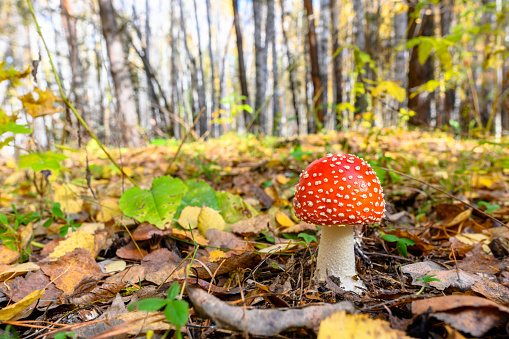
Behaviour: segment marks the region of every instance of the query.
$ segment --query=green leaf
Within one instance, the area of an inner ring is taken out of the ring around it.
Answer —
[[[386,241],[389,242],[395,242],[399,240],[399,238],[398,237],[394,235],[384,234],[381,238]]]
[[[61,209],[61,207],[60,203],[54,203],[52,209],[52,213],[56,216],[63,219],[64,217],[64,215]]]
[[[302,238],[306,243],[307,244],[311,243],[312,242],[318,242],[316,237],[312,235],[303,232],[298,234],[298,237]]]
[[[20,125],[15,123],[11,123],[13,122],[2,125],[0,125],[0,134],[2,134],[6,132],[11,132],[15,134],[27,134],[31,133],[31,129],[26,125]]]
[[[427,39],[422,39],[420,45],[419,43],[418,52],[418,59],[420,64],[422,65],[425,63],[429,56],[433,48],[433,44],[431,40]]]
[[[404,242],[400,241],[397,241],[397,243],[396,247],[398,251],[402,256],[406,258],[408,255],[407,250],[407,246]]]
[[[489,203],[484,201],[480,201],[479,203],[478,201],[478,206],[481,207],[486,207],[486,209],[484,212],[488,214],[493,212],[501,208],[500,205],[494,204],[489,204]]]
[[[218,198],[220,209],[220,214],[224,219],[226,223],[231,224],[235,223],[241,220],[258,215],[258,212],[252,207],[244,202],[244,201],[240,196],[236,195],[226,192],[216,192],[216,197]]]
[[[181,202],[182,196],[187,192],[187,186],[179,179],[166,176],[154,179],[150,190],[143,190],[137,187],[134,187],[126,191],[119,200],[119,205],[121,209],[127,216],[132,217],[141,222],[148,222],[161,229],[167,228],[172,223],[172,219],[177,209]]]
[[[20,169],[25,168],[32,168],[36,172],[40,172],[41,170],[48,169],[55,171],[58,171],[62,169],[60,162],[68,158],[68,157],[62,154],[54,153],[51,151],[44,153],[33,153],[26,155],[20,156],[20,160],[18,166]]]
[[[54,221],[54,219],[52,218],[50,218],[44,222],[43,226],[44,228],[48,228]]]
[[[168,321],[173,324],[177,327],[183,327],[187,322],[189,314],[189,310],[188,303],[182,300],[171,300],[167,305],[164,311],[165,316]]]
[[[165,306],[168,302],[167,300],[156,298],[149,298],[141,300],[140,300],[130,305],[128,308],[131,312],[133,310],[134,306],[138,306],[138,310],[141,311],[156,311],[160,309]]]
[[[8,220],[6,216],[7,215],[1,214],[0,215],[0,221],[3,225],[7,226],[8,224]]]
[[[176,282],[174,282],[168,290],[167,293],[167,300],[173,300],[179,294],[180,288],[179,284]]]
[[[416,245],[415,244],[416,242],[410,239],[405,238],[401,238],[398,240],[408,246]]]
[[[181,203],[175,215],[177,219],[181,211],[187,206],[193,206],[202,207],[204,204],[208,207],[212,208],[216,210],[220,210],[218,198],[216,197],[216,193],[212,187],[208,184],[202,180],[194,179],[184,182],[188,189],[186,194],[182,198]]]

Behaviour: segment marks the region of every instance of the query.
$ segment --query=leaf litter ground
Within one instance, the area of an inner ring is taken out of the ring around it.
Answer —
[[[292,337],[382,336],[387,337],[477,336],[494,337],[506,336],[509,313],[509,151],[508,144],[456,139],[447,134],[415,131],[387,130],[371,136],[348,133],[316,135],[296,140],[226,136],[220,139],[186,144],[171,168],[167,168],[179,144],[152,145],[138,150],[121,150],[125,172],[133,177],[140,188],[122,196],[133,185],[119,176],[92,142],[85,151],[65,152],[64,175],[44,177],[32,171],[17,169],[14,161],[1,157],[2,192],[0,202],[2,220],[17,228],[15,238],[4,238],[0,250],[0,319],[4,336],[17,331],[23,338],[36,338],[68,332],[84,338],[135,337],[174,331],[161,312],[129,311],[126,306],[147,298],[164,298],[172,283],[187,284],[182,298],[191,304],[187,325],[181,328],[183,337],[271,336]],[[387,214],[381,226],[357,226],[357,269],[368,290],[360,296],[342,291],[334,277],[319,285],[312,280],[320,228],[296,220],[290,204],[299,173],[313,160],[328,153],[351,153],[365,158],[375,169],[386,192]],[[157,200],[166,198],[152,182],[167,173],[187,188],[182,197],[159,209]],[[141,197],[135,209],[121,209],[138,221],[122,216],[120,207]],[[149,208],[144,209],[147,197],[153,198],[149,222],[143,222]],[[25,217],[42,210],[42,220]],[[67,226],[68,235],[58,234]]]

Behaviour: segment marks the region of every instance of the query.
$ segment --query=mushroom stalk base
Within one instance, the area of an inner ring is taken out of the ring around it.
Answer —
[[[319,281],[325,281],[327,276],[332,276],[340,278],[341,283],[340,287],[348,291],[352,291],[361,294],[365,287],[362,281],[356,277],[355,258],[353,230],[353,226],[348,225],[344,226],[323,226],[321,232],[321,237],[318,252],[316,278]]]

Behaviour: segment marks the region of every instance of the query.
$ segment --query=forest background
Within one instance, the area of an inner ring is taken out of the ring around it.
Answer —
[[[79,113],[103,143],[114,145],[139,146],[145,141],[169,137],[181,138],[204,108],[195,130],[195,138],[217,137],[229,131],[257,133],[289,137],[326,130],[366,129],[408,125],[453,129],[459,133],[501,135],[509,130],[508,35],[507,3],[500,1],[398,1],[276,0],[110,1],[37,1],[34,8],[64,91]],[[32,25],[31,15],[24,1],[7,0],[0,3],[0,47],[3,72],[9,69],[24,70],[35,60],[41,61],[35,69],[36,81],[0,83],[1,108],[10,118],[31,125],[39,149],[51,149],[53,144],[78,139],[79,128],[75,117],[51,93],[58,93],[58,87],[42,42]],[[31,104],[44,103],[50,110],[35,112],[29,108]],[[28,107],[28,115],[19,112]]]

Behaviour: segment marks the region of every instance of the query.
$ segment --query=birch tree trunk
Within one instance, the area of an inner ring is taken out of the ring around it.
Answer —
[[[355,44],[361,52],[366,52],[365,20],[365,12],[363,0],[353,0],[353,9],[355,14],[354,23],[354,30]],[[355,102],[356,114],[364,113],[367,109],[367,100],[365,94],[358,94]],[[363,77],[360,73],[358,76],[358,80],[363,81]]]
[[[318,123],[323,127],[324,119],[323,112],[320,107],[322,102],[322,94],[323,94],[320,76],[317,41],[314,19],[314,15],[312,3],[312,0],[304,0],[304,5],[306,9],[308,26],[308,37],[309,53],[311,65],[311,75],[314,91],[313,100],[314,114]],[[314,127],[312,132],[316,132],[316,126]]]
[[[203,135],[207,132],[209,125],[208,123],[210,115],[210,112],[207,106],[206,100],[205,85],[205,80],[203,66],[203,59],[201,45],[201,41],[200,26],[198,21],[196,0],[194,0],[194,9],[198,42],[199,73],[198,82],[198,96],[199,110],[205,109],[204,113],[201,117],[199,123],[199,136]]]
[[[266,96],[267,76],[268,72],[267,61],[267,33],[265,37],[265,41],[262,41],[262,32],[264,7],[263,4],[266,1],[257,0],[253,2],[254,30],[255,60],[256,69],[255,76],[255,82],[256,86],[254,110],[259,113],[257,120],[262,134],[267,134],[268,123],[266,106],[262,109]]]
[[[333,59],[332,61],[333,67],[332,79],[333,87],[333,101],[334,107],[342,103],[342,53],[335,54],[340,48],[339,44],[338,19],[338,12],[339,8],[336,4],[336,0],[330,0],[331,28],[332,50],[331,54]],[[340,125],[342,121],[341,116],[341,112],[335,109],[332,111],[335,116],[336,125]]]
[[[141,135],[137,128],[139,122],[139,118],[136,111],[136,104],[134,96],[134,90],[129,71],[126,62],[126,58],[118,30],[113,7],[111,0],[99,0],[100,15],[103,28],[103,33],[106,43],[107,51],[110,64],[110,70],[113,80],[115,88],[119,115],[123,121],[120,122],[120,128],[125,146],[133,147],[137,147],[141,146]]]
[[[273,95],[272,100],[272,119],[269,119],[269,125],[272,124],[272,128],[268,130],[269,133],[278,135],[278,129],[280,130],[281,125],[278,122],[279,116],[281,112],[280,109],[280,100],[278,84],[280,79],[279,80],[278,67],[278,58],[276,40],[275,11],[274,0],[267,0],[267,40],[266,38],[267,44],[271,46],[272,58]]]
[[[446,88],[445,92],[445,96],[443,99],[440,111],[438,117],[437,126],[448,125],[450,120],[453,115],[455,107],[455,89],[451,88]],[[441,35],[443,37],[449,35],[453,19],[454,5],[454,0],[442,0],[441,3],[442,7],[440,12],[440,16],[441,22],[440,21]]]
[[[212,41],[211,18],[211,7],[210,0],[206,0],[207,14],[208,38],[208,49],[210,64],[210,71],[211,93],[211,113],[216,112],[217,110],[216,89],[215,70],[215,66],[212,49]],[[219,125],[215,124],[214,129],[215,127],[215,137],[218,137],[221,132],[219,129]]]
[[[176,19],[173,10],[171,10],[170,17],[171,22],[170,25],[170,41],[171,51],[170,68],[171,86],[172,90],[171,95],[171,105],[172,111],[167,113],[172,113],[171,118],[173,122],[173,127],[174,135],[176,139],[180,139],[181,135],[180,134],[181,125],[178,120],[180,112],[178,84],[177,79],[177,66],[176,68],[177,60],[176,61],[177,53],[177,49],[175,40],[175,23]],[[174,4],[174,0],[172,0],[172,8],[175,8]]]
[[[319,46],[320,79],[322,87],[322,97],[321,104],[326,126],[325,127],[329,130],[334,123],[329,113],[328,100],[328,84],[329,44],[329,40],[330,32],[329,28],[330,20],[330,0],[320,0],[320,16],[319,21],[320,23]]]
[[[405,47],[406,39],[406,30],[408,26],[408,14],[405,12],[394,15],[394,35],[393,50],[401,43],[401,48],[396,51],[396,55],[394,61],[394,71],[395,79],[403,89],[407,87],[407,65],[408,53]],[[403,107],[407,107],[407,97],[401,104],[395,100],[396,107],[400,108]],[[392,123],[396,122],[397,118],[397,112],[392,114],[391,120]]]
[[[236,34],[237,49],[238,55],[238,61],[239,77],[241,88],[241,92],[243,97],[242,101],[243,105],[248,104],[248,97],[249,99],[248,90],[246,72],[245,67],[243,49],[243,39],[237,0],[232,0],[232,4],[234,15],[234,22]],[[249,122],[250,116],[248,112],[244,110],[244,115],[239,116],[239,131],[243,131],[245,127],[245,124]]]

